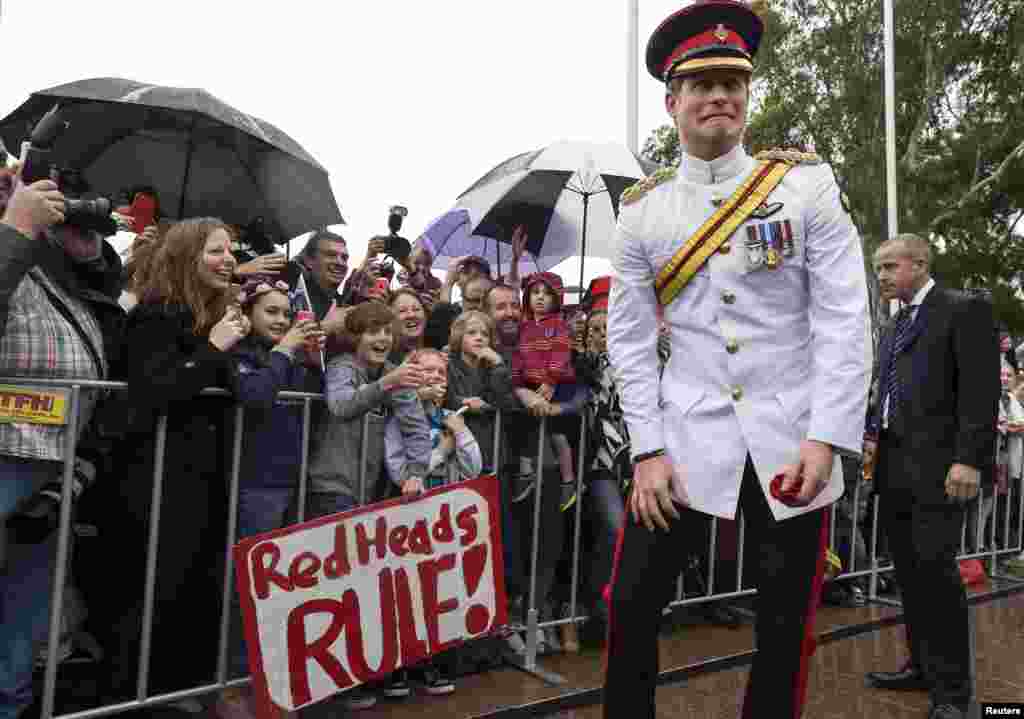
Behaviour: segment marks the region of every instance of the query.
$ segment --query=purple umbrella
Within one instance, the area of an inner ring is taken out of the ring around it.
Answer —
[[[428,249],[434,259],[432,269],[447,270],[452,260],[461,256],[473,255],[482,257],[490,263],[492,270],[499,275],[507,275],[511,269],[512,255],[509,245],[491,237],[471,234],[472,228],[472,219],[468,210],[461,208],[455,208],[432,220],[416,241]],[[524,252],[519,264],[519,273],[521,277],[527,274],[541,270],[535,257],[528,252]]]

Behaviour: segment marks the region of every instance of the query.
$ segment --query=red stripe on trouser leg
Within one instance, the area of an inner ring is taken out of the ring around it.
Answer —
[[[613,598],[614,586],[617,579],[624,538],[625,526],[629,520],[628,516],[618,531],[613,558],[613,565],[609,582],[604,588],[602,594],[608,610],[608,618],[607,637],[604,658],[604,672],[607,676],[609,652],[613,646],[613,635],[615,623],[613,609]]]
[[[824,578],[825,560],[825,552],[828,541],[828,534],[829,520],[831,508],[825,508],[822,512],[822,517],[819,543],[815,574],[805,615],[804,634],[801,651],[799,670],[795,678],[794,691],[794,719],[801,719],[807,688],[810,659],[814,653],[817,645],[815,630],[815,619],[821,596]]]

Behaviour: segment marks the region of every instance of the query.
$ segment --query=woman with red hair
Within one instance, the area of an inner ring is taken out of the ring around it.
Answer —
[[[201,395],[203,388],[236,386],[235,363],[229,350],[249,332],[249,322],[234,303],[236,291],[231,282],[236,263],[227,226],[217,219],[207,218],[179,221],[166,232],[138,289],[140,302],[128,315],[116,376],[129,384],[122,403],[125,439],[118,450],[119,481],[110,486],[121,509],[118,521],[107,528],[110,556],[119,558],[109,585],[120,587],[103,609],[109,611],[110,649],[112,690],[134,691],[142,625],[147,538],[151,522],[160,522],[150,667],[150,692],[176,690],[212,680],[216,655],[221,592],[219,573],[210,570],[222,563],[226,529],[227,490],[225,483],[229,468],[232,399]],[[154,473],[161,415],[167,415],[164,446],[162,496],[159,508],[151,506]],[[190,638],[190,660],[183,663],[177,649],[183,636]]]

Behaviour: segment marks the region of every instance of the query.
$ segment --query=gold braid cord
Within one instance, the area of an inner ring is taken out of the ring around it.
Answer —
[[[653,173],[649,176],[626,189],[622,194],[620,200],[620,204],[627,205],[634,203],[646,195],[652,189],[666,181],[675,177],[676,173],[676,168],[672,167],[663,167]]]
[[[805,164],[821,164],[823,161],[821,157],[815,153],[811,152],[805,152],[793,149],[773,149],[760,152],[755,155],[755,160],[777,160],[789,163],[794,165]]]

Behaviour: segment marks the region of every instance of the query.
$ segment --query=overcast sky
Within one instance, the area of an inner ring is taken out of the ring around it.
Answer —
[[[245,112],[264,118],[290,134],[329,170],[332,186],[347,225],[340,228],[357,260],[371,235],[386,232],[388,206],[401,203],[410,209],[402,234],[414,239],[431,219],[454,205],[456,197],[484,173],[508,157],[564,138],[625,142],[626,0],[443,0],[423,3],[415,0],[250,2],[231,0],[179,0],[167,3],[112,0],[42,4],[35,0],[0,0],[5,76],[0,92],[0,115],[7,116],[35,90],[89,77],[116,76],[153,84],[203,88]],[[665,121],[661,86],[646,74],[641,60],[648,35],[662,19],[685,3],[680,0],[640,0],[640,145],[652,129]]]

